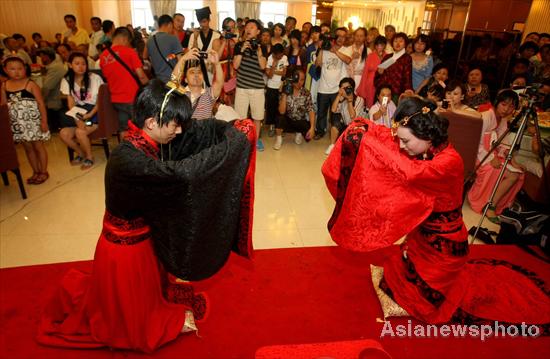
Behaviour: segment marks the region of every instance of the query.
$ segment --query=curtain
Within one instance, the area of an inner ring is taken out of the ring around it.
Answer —
[[[377,19],[380,14],[380,9],[364,8],[338,7],[335,5],[333,9],[332,19],[338,21],[339,26],[347,27],[348,22],[351,17],[358,17],[363,27],[379,26]]]
[[[176,5],[177,1],[175,0],[149,0],[151,11],[153,15],[154,16],[159,17],[166,14],[172,16],[176,11]]]
[[[248,17],[251,19],[259,19],[260,13],[260,0],[235,0],[235,17],[240,18]]]

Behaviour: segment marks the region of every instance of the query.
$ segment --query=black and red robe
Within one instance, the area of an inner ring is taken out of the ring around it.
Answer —
[[[192,283],[175,282],[175,276],[187,281],[206,278],[216,273],[226,262],[231,250],[248,257],[252,254],[251,238],[254,189],[255,137],[254,126],[251,121],[238,121],[229,123],[213,120],[193,122],[175,145],[175,157],[171,160],[163,153],[164,161],[159,160],[162,149],[142,131],[131,124],[126,138],[113,152],[107,164],[105,177],[106,207],[102,231],[96,247],[92,272],[88,273],[72,270],[65,276],[59,288],[44,310],[37,338],[40,343],[53,346],[84,348],[108,347],[151,352],[180,334],[189,312],[193,313],[196,320],[203,319],[206,313],[206,300],[204,295],[194,292]]]

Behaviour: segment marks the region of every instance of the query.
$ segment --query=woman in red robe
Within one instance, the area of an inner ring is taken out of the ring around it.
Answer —
[[[364,119],[356,119],[340,138],[322,169],[328,187],[337,204],[328,225],[332,238],[340,245],[353,251],[369,251],[390,245],[406,234],[406,240],[401,246],[401,253],[388,259],[384,266],[384,276],[379,286],[412,316],[425,322],[434,324],[455,321],[466,323],[489,321],[538,324],[547,332],[550,321],[550,299],[547,291],[532,273],[526,272],[519,267],[503,261],[483,260],[469,260],[468,236],[462,217],[463,161],[447,139],[447,120],[433,113],[434,106],[418,98],[411,98],[401,102],[394,119],[398,127],[391,130]]]

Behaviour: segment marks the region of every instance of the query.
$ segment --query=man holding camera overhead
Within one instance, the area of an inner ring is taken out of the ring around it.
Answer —
[[[338,92],[340,80],[346,76],[346,65],[350,63],[352,54],[351,48],[344,46],[347,34],[347,29],[343,27],[337,29],[335,33],[336,37],[334,41],[327,35],[323,35],[323,39],[320,52],[316,59],[315,65],[321,69],[317,99],[317,117],[316,133],[314,139],[318,140],[324,136],[327,128],[327,119],[330,108]]]
[[[279,114],[276,127],[276,139],[273,148],[278,151],[281,148],[283,141],[282,135],[283,131],[288,132],[295,132],[294,142],[298,145],[302,144],[304,137],[308,142],[315,134],[315,114],[310,92],[304,87],[305,81],[305,74],[302,68],[294,68],[294,70],[287,79],[283,86],[283,91],[279,103]]]
[[[244,41],[236,43],[234,51],[233,65],[237,72],[237,85],[235,99],[235,110],[239,115],[241,119],[248,118],[248,110],[250,105],[251,114],[256,127],[257,143],[257,151],[264,151],[263,142],[259,138],[261,123],[264,118],[265,106],[265,91],[264,72],[267,63],[266,54],[266,49],[260,45],[258,37],[262,28],[258,21],[251,19],[246,22],[244,33],[243,37]]]

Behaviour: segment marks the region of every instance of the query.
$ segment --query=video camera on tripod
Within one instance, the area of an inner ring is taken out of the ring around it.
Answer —
[[[493,202],[498,188],[504,177],[505,172],[509,163],[512,159],[514,151],[519,149],[524,133],[528,126],[529,120],[533,123],[535,131],[535,137],[538,142],[542,144],[537,112],[536,104],[542,103],[543,95],[538,91],[542,86],[542,84],[532,84],[534,85],[518,88],[513,88],[510,90],[517,93],[520,100],[523,98],[525,101],[519,101],[521,109],[508,126],[507,130],[493,143],[491,148],[475,169],[465,181],[465,192],[467,189],[467,184],[472,183],[477,171],[486,161],[489,157],[500,145],[510,132],[516,132],[511,142],[509,150],[487,203],[484,207],[480,221],[476,228],[470,243],[475,239],[487,214],[488,209],[495,206]],[[543,181],[548,186],[549,180],[545,165],[543,148],[540,145],[538,156],[542,167]]]

